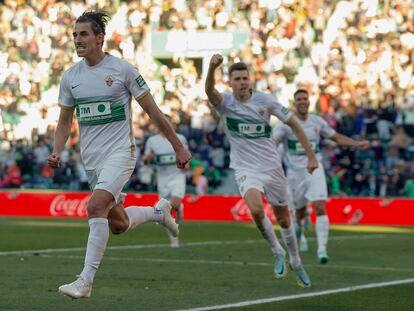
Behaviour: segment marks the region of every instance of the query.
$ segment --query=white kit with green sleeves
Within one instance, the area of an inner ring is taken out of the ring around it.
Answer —
[[[287,168],[287,174],[289,194],[289,207],[292,209],[299,209],[306,205],[306,201],[318,201],[327,199],[328,194],[324,169],[321,161],[322,159],[319,148],[320,138],[321,135],[327,138],[333,137],[335,131],[321,117],[314,115],[309,115],[305,121],[298,119],[299,123],[302,127],[304,132],[314,151],[319,162],[319,167],[310,174],[307,171],[307,167],[308,159],[305,151],[293,132],[289,127],[281,124],[276,126],[272,134],[272,138],[283,143],[284,152],[284,162]]]
[[[154,163],[156,167],[159,179],[169,175],[175,175],[183,173],[182,169],[177,168],[176,161],[176,154],[171,144],[165,136],[161,134],[157,134],[148,138],[145,145],[145,149],[144,153],[147,155],[152,151],[154,154]],[[177,136],[183,145],[188,149],[188,144],[186,138],[181,134],[177,132]]]
[[[220,108],[221,117],[224,122],[224,128],[231,145],[230,160],[230,167],[237,170],[241,169],[259,172],[264,172],[270,169],[281,167],[281,160],[275,144],[271,137],[271,127],[269,123],[271,114],[275,116],[283,122],[286,122],[292,115],[290,111],[279,103],[275,97],[261,92],[254,92],[248,102],[238,102],[232,93],[220,93],[223,99]]]
[[[145,154],[147,155],[153,152],[154,156],[153,160],[157,170],[157,188],[160,197],[168,200],[173,196],[182,198],[185,194],[186,182],[186,175],[184,170],[177,168],[176,161],[176,155],[172,145],[165,136],[160,134],[149,137],[145,145]],[[188,149],[188,144],[186,138],[181,134],[177,132],[177,136],[184,146]]]
[[[285,163],[288,169],[295,170],[301,170],[306,169],[308,160],[306,153],[303,147],[296,137],[292,129],[284,124],[279,124],[273,129],[272,138],[277,141],[281,141],[285,151]],[[298,118],[298,121],[301,126],[319,161],[322,159],[319,148],[321,134],[323,137],[330,138],[335,134],[335,130],[330,127],[325,120],[318,116],[310,114],[306,120],[304,121]]]
[[[133,97],[140,99],[149,92],[149,88],[137,69],[127,62],[108,54],[100,63],[94,66],[88,66],[83,59],[65,72],[61,80],[59,96],[59,105],[76,108],[76,113],[80,129],[81,154],[86,170],[95,170],[108,155],[116,153],[130,153],[131,157],[135,157],[135,142],[132,125],[131,101]]]

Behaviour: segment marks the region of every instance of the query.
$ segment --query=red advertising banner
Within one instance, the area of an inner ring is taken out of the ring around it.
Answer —
[[[331,224],[360,224],[383,225],[399,225],[414,226],[414,200],[404,199],[358,198],[330,198],[327,203],[327,208]],[[0,216],[74,217],[83,218],[87,216],[87,203],[91,193],[84,192],[36,192],[0,191]],[[199,197],[188,195],[184,198],[185,214],[185,220],[202,221],[252,221],[246,202],[238,196],[214,195],[207,195]],[[153,206],[158,198],[156,194],[141,194],[129,193],[126,198],[125,206],[135,205],[140,206]],[[275,221],[271,206],[265,202],[266,213],[273,222]],[[315,218],[314,213],[311,220]]]

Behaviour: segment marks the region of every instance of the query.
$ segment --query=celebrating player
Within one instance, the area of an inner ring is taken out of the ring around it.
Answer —
[[[287,169],[287,175],[291,201],[288,204],[296,209],[297,232],[298,239],[303,239],[304,235],[303,231],[306,212],[306,202],[312,202],[317,214],[316,223],[316,229],[318,248],[317,253],[318,259],[321,264],[327,263],[329,259],[327,252],[327,245],[329,229],[329,220],[326,211],[327,189],[324,170],[321,161],[321,155],[319,151],[320,136],[332,139],[340,146],[349,146],[356,147],[362,150],[369,148],[369,141],[357,141],[346,136],[340,134],[330,127],[325,120],[318,116],[309,114],[309,103],[308,92],[303,89],[298,89],[294,95],[294,105],[296,109],[296,115],[319,161],[318,168],[310,175],[307,170],[307,151],[302,148],[301,141],[295,132],[289,127],[283,124],[277,125],[274,129],[272,137],[277,142],[282,142],[285,150],[285,162]]]
[[[276,147],[270,136],[271,128],[269,124],[270,116],[274,115],[291,127],[298,137],[308,157],[307,169],[310,174],[317,168],[318,163],[314,153],[295,117],[272,96],[252,90],[248,67],[243,63],[236,63],[229,67],[229,76],[232,92],[219,93],[215,87],[215,71],[222,63],[223,59],[221,55],[216,54],[211,57],[205,85],[205,91],[212,105],[219,111],[225,126],[225,131],[230,143],[231,152],[230,157],[230,167],[235,169],[235,175],[239,190],[250,210],[256,225],[263,237],[267,241],[276,257],[274,271],[276,278],[280,279],[285,277],[288,271],[286,264],[286,252],[280,244],[276,236],[269,218],[265,215],[262,200],[264,194],[272,207],[281,228],[282,236],[288,249],[290,265],[295,273],[298,286],[303,287],[309,287],[311,283],[310,279],[303,266],[299,255],[295,233],[291,222],[287,202],[286,178],[281,165],[281,160],[277,152]]]
[[[108,15],[99,11],[86,11],[78,18],[74,26],[73,34],[77,55],[84,58],[67,70],[62,77],[59,94],[60,114],[56,132],[53,152],[48,159],[48,165],[55,168],[60,165],[60,155],[69,136],[75,109],[80,129],[80,145],[82,159],[88,174],[88,180],[92,193],[87,208],[90,229],[87,245],[84,268],[75,282],[58,287],[60,292],[73,298],[90,298],[94,278],[106,248],[110,230],[116,235],[141,224],[150,221],[158,222],[165,226],[173,236],[178,236],[178,227],[170,213],[171,206],[167,200],[160,200],[155,208],[131,206],[124,210],[121,191],[133,172],[136,161],[136,155],[132,124],[131,101],[132,95],[144,110],[156,124],[174,148],[177,166],[182,169],[192,156],[176,135],[171,125],[158,108],[145,81],[136,68],[124,61],[105,53],[102,49]]]

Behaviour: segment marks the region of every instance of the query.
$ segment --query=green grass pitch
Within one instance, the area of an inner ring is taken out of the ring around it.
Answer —
[[[0,310],[18,311],[37,310],[194,310],[250,310],[266,310],[347,311],[414,310],[414,228],[388,227],[332,226],[330,233],[329,250],[330,262],[323,266],[317,263],[315,234],[312,230],[308,232],[310,251],[300,255],[312,280],[312,287],[308,289],[297,289],[292,271],[285,280],[276,280],[272,273],[273,256],[253,225],[246,223],[187,222],[181,225],[181,246],[178,250],[169,248],[167,234],[161,226],[150,223],[119,236],[111,235],[106,253],[96,277],[91,299],[73,300],[58,293],[57,289],[59,285],[73,281],[82,269],[88,230],[87,221],[83,220],[48,218],[0,218]],[[238,308],[231,305],[240,302],[246,303]],[[380,285],[395,281],[393,286]],[[280,241],[280,233],[275,226]],[[368,285],[364,289],[357,286]]]

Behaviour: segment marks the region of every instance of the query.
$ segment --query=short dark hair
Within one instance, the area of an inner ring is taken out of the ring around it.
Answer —
[[[297,94],[301,93],[305,93],[305,94],[309,95],[307,90],[303,89],[300,89],[296,90],[294,94],[294,98],[295,98]]]
[[[104,35],[106,34],[105,29],[106,25],[108,22],[110,18],[108,14],[104,11],[95,10],[97,11],[95,11],[91,10],[89,11],[85,11],[81,16],[77,18],[76,23],[84,23],[88,22],[91,23],[91,27],[94,34],[97,35],[102,32]]]
[[[232,72],[237,71],[244,71],[244,70],[248,71],[248,69],[247,65],[243,62],[237,62],[239,63],[235,63],[230,66],[228,72],[229,72],[229,76],[231,76]]]

